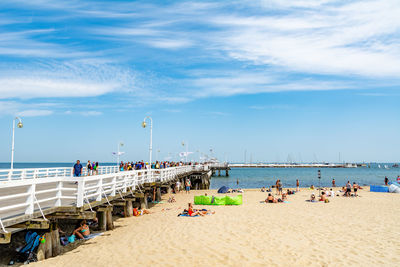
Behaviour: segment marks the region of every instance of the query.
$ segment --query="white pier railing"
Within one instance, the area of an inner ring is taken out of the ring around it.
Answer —
[[[72,168],[25,169],[19,169],[0,171],[0,221],[22,215],[32,215],[34,212],[56,207],[65,206],[70,206],[81,207],[85,204],[95,200],[99,201],[110,196],[120,195],[131,192],[144,183],[153,182],[164,182],[172,180],[179,175],[185,173],[189,173],[195,170],[206,170],[208,166],[198,165],[193,166],[186,166],[174,167],[163,169],[150,169],[126,171],[118,172],[117,166],[111,166],[99,167],[98,171],[98,175],[75,177],[72,176]]]

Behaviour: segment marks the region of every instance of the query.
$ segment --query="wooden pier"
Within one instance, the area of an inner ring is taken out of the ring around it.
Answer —
[[[77,220],[98,218],[98,230],[103,231],[114,229],[112,214],[121,209],[124,217],[133,217],[133,207],[148,209],[155,203],[161,201],[162,194],[170,193],[178,180],[183,187],[186,179],[191,180],[191,189],[209,189],[212,171],[205,165],[188,166],[160,169],[127,171],[121,172],[111,168],[103,173],[98,175],[79,177],[72,177],[72,170],[60,170],[55,173],[48,170],[35,171],[31,173],[48,173],[48,175],[32,176],[27,175],[28,171],[15,170],[11,173],[0,172],[0,244],[11,244],[13,234],[29,229],[45,232],[46,243],[39,246],[38,253],[38,260],[40,260],[58,255],[60,250],[60,239],[58,235],[58,224],[64,220]]]

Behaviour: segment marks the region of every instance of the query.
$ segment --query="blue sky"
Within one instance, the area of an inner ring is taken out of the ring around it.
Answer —
[[[400,3],[396,0],[362,1],[307,0],[233,1],[95,1],[6,0],[0,2],[0,161],[10,161],[12,117],[21,116],[25,127],[16,131],[16,162],[25,162],[89,160],[114,161],[112,154],[120,140],[125,143],[123,160],[148,159],[149,131],[139,126],[145,116],[150,115],[154,121],[154,158],[175,157],[182,149],[181,140],[188,141],[193,160],[203,153],[210,154],[210,147],[220,160],[243,161],[245,150],[249,161],[285,161],[289,158],[296,161],[338,161],[339,155],[345,161],[398,161],[400,154],[399,127],[400,44]]]

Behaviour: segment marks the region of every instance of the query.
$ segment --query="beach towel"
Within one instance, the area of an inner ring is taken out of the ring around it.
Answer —
[[[179,214],[178,217],[200,217],[200,215],[191,216],[188,214]]]
[[[85,240],[87,240],[95,238],[99,236],[103,235],[102,231],[101,233],[93,233],[89,235],[84,237]]]

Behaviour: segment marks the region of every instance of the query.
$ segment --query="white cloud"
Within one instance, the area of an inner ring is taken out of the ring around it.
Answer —
[[[126,90],[133,87],[134,74],[128,70],[110,65],[98,64],[61,64],[51,63],[53,64],[26,67],[21,69],[4,71],[0,76],[0,99],[17,98],[23,99],[36,98],[75,97],[79,97],[98,96],[117,91]]]
[[[99,116],[103,114],[102,112],[98,111],[84,111],[80,112],[81,115],[86,116]]]
[[[32,117],[43,116],[47,116],[53,114],[53,111],[49,110],[36,110],[32,109],[34,110],[25,110],[18,113],[17,114],[18,116],[25,117]]]
[[[15,101],[0,101],[0,116],[3,115],[16,116],[27,117],[46,116],[50,115],[54,113],[53,110],[48,109],[57,105],[56,103],[23,103]]]

